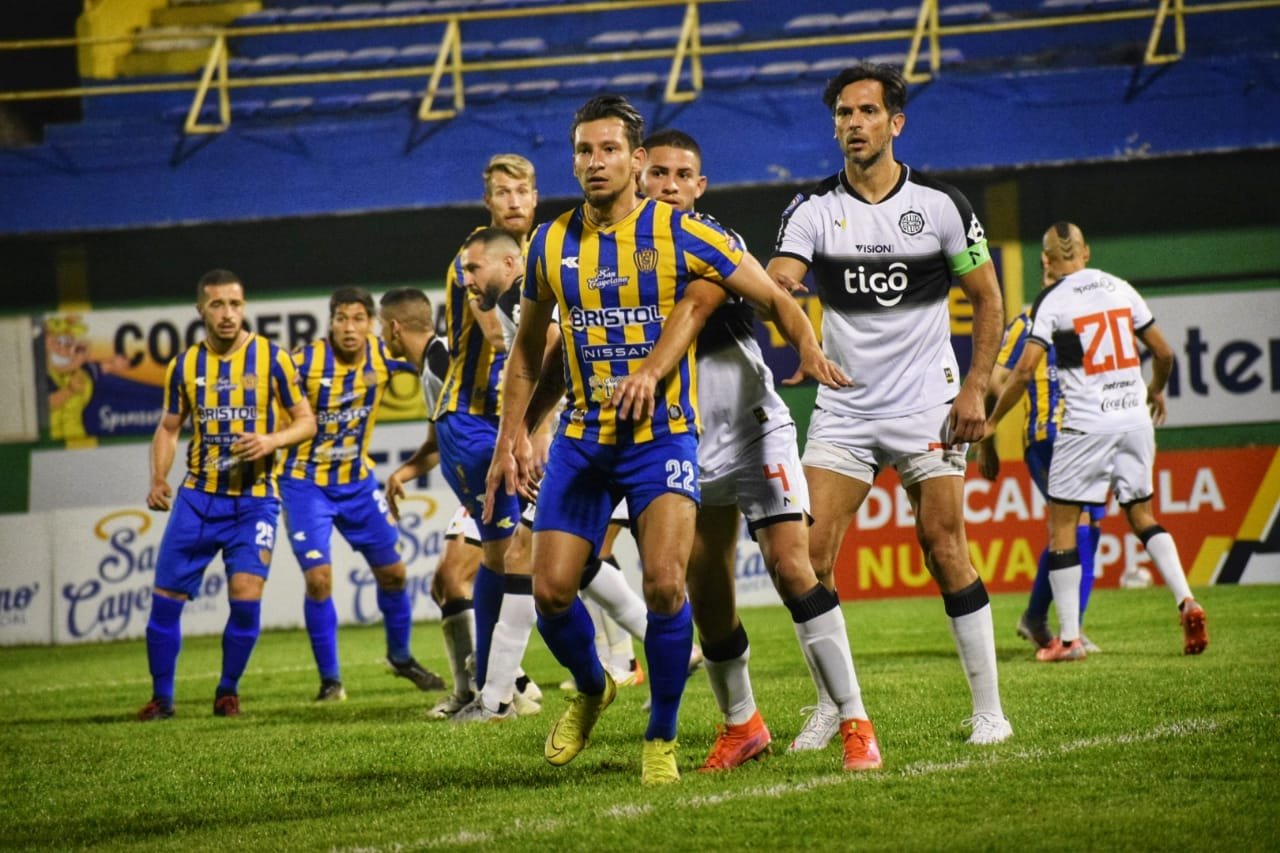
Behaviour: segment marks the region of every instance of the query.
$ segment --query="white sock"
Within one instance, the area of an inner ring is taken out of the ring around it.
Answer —
[[[632,635],[621,626],[608,614],[602,612],[602,622],[608,646],[607,666],[615,673],[627,674],[631,672],[632,664],[635,659],[635,654]]]
[[[442,628],[445,646],[455,686],[455,693],[462,694],[469,690],[474,691],[474,685],[466,668],[467,657],[474,653],[474,610],[469,607],[442,620]]]
[[[837,607],[794,625],[796,634],[818,688],[820,705],[825,694],[827,704],[835,706],[842,720],[868,718],[863,702],[853,662],[842,610]]]
[[[599,604],[603,610],[611,616],[615,622],[634,637],[644,639],[647,623],[647,610],[643,600],[628,584],[621,570],[608,563],[603,563],[588,586],[581,591],[584,597]]]
[[[595,630],[594,641],[597,656],[604,665],[608,666],[610,653],[608,637],[605,626],[606,614],[598,603],[588,598],[583,597],[584,604],[591,618]]]
[[[710,685],[718,706],[724,716],[725,722],[732,725],[739,725],[748,721],[756,712],[757,708],[754,697],[748,669],[750,650],[749,646],[741,655],[724,661],[705,660]]]
[[[1052,568],[1049,572],[1049,578],[1059,622],[1059,636],[1064,645],[1078,639],[1080,634],[1079,619],[1079,589],[1082,572],[1082,567],[1078,560],[1073,565],[1063,568]]]
[[[977,611],[948,619],[971,692],[974,714],[989,713],[1003,716],[999,693],[992,614],[989,602]]]
[[[498,709],[501,704],[511,702],[514,691],[516,679],[535,619],[535,611],[532,593],[515,593],[508,589],[505,593],[491,641],[489,661],[485,685],[481,692],[481,698],[486,708],[492,711]]]
[[[1179,605],[1187,598],[1193,597],[1184,572],[1173,537],[1166,531],[1162,530],[1143,543],[1156,566],[1164,582],[1175,598],[1175,603]]]

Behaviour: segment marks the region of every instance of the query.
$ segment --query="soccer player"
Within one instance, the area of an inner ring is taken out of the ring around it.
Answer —
[[[1000,419],[1018,402],[1050,346],[1054,348],[1066,408],[1048,476],[1050,536],[1050,581],[1059,619],[1059,634],[1048,646],[1037,651],[1038,661],[1076,661],[1086,656],[1079,629],[1079,586],[1082,569],[1075,521],[1082,505],[1103,503],[1112,488],[1134,533],[1143,543],[1178,605],[1185,655],[1201,654],[1208,645],[1206,615],[1190,591],[1172,536],[1159,525],[1152,511],[1155,424],[1163,423],[1165,416],[1164,390],[1173,364],[1172,351],[1143,299],[1127,281],[1089,267],[1090,250],[1079,227],[1060,220],[1043,234],[1042,263],[1056,283],[1041,292],[1032,309],[1032,326],[1026,346],[986,423],[986,434],[991,435]],[[1152,353],[1152,379],[1144,384],[1135,335]]]
[[[420,665],[410,653],[412,604],[406,588],[406,568],[398,553],[398,529],[373,472],[368,448],[381,399],[394,372],[414,372],[415,365],[390,358],[385,343],[372,333],[374,305],[372,296],[362,288],[347,287],[335,291],[330,298],[330,333],[293,354],[301,387],[318,419],[317,435],[291,449],[285,458],[281,489],[290,543],[305,577],[304,619],[322,684],[315,701],[340,701],[346,698],[338,660],[337,611],[332,598],[332,561],[330,545],[334,528],[367,560],[377,584],[377,605],[383,616],[388,662],[395,675],[409,679],[422,691],[440,690],[446,687],[441,677]]]
[[[520,664],[534,621],[534,607],[528,565],[508,565],[507,553],[520,529],[520,504],[514,494],[503,501],[492,521],[480,520],[484,480],[496,441],[502,372],[506,359],[500,316],[494,305],[485,308],[465,284],[464,250],[460,248],[447,273],[445,304],[446,334],[452,362],[435,409],[435,430],[440,449],[442,473],[457,497],[477,523],[484,555],[473,584],[475,681],[480,691],[462,721],[486,721],[514,716],[514,693],[528,691],[531,683],[520,671]],[[492,156],[484,171],[484,203],[491,216],[489,228],[502,229],[522,245],[532,228],[537,199],[535,170],[529,160],[513,153]]]
[[[543,755],[554,765],[566,765],[584,748],[599,715],[614,699],[617,689],[595,653],[591,620],[577,594],[584,565],[598,547],[614,505],[625,496],[636,527],[648,614],[644,641],[652,700],[643,749],[642,782],[652,785],[677,781],[676,722],[692,645],[692,623],[685,595],[685,575],[698,497],[696,371],[686,349],[671,372],[659,377],[638,369],[638,362],[660,345],[661,326],[693,278],[717,281],[763,304],[798,348],[807,374],[835,385],[844,379],[823,356],[803,311],[770,283],[760,266],[724,230],[636,194],[637,178],[644,164],[643,118],[624,97],[608,94],[591,99],[576,112],[571,129],[574,172],[586,202],[538,228],[530,244],[518,332],[508,362],[498,443],[487,479],[485,519],[501,517],[499,508],[531,477],[528,433],[545,409],[530,405],[541,369],[547,325],[558,306],[568,400],[539,491],[532,541],[538,627],[554,657],[571,672],[579,689],[548,735]],[[638,401],[623,418],[609,404],[614,394],[634,384],[627,397]]]
[[[1052,347],[1038,364],[1032,381],[1028,382],[1024,406],[1024,459],[1033,483],[1047,501],[1048,477],[1054,441],[1061,428],[1063,404],[1059,381],[1056,353]],[[1049,549],[1047,543],[1041,554],[1027,607],[1018,620],[1017,634],[1040,648],[1048,647],[1054,636],[1047,626],[1048,612],[1052,597],[1049,581]],[[1031,326],[1030,311],[1023,311],[1007,328],[986,395],[988,411],[992,411],[1001,392],[1024,349]],[[1083,507],[1077,529],[1082,568],[1079,611],[1081,626],[1094,581],[1094,562],[1100,535],[1100,523],[1105,514],[1105,506],[1094,504]],[[977,457],[980,473],[989,480],[995,480],[999,472],[999,461],[993,437],[978,442]],[[1087,652],[1101,651],[1082,633],[1081,638]],[[1042,287],[1056,283],[1045,269],[1042,273]]]
[[[736,611],[734,582],[739,511],[746,516],[752,537],[758,542],[767,569],[792,617],[802,652],[814,679],[837,705],[846,771],[874,769],[882,765],[877,739],[862,702],[843,617],[835,594],[817,581],[808,556],[808,495],[797,447],[796,426],[784,401],[779,397],[756,340],[752,307],[740,299],[727,299],[724,289],[705,286],[687,291],[686,303],[707,296],[698,309],[705,323],[697,338],[698,408],[704,424],[697,451],[702,495],[688,570],[689,596],[714,696],[725,719],[702,771],[729,770],[769,752],[772,738],[755,702],[748,670],[750,647],[746,631]],[[697,140],[676,129],[651,134],[644,142],[646,161],[640,184],[644,195],[689,212],[707,188]]]
[[[895,160],[893,143],[904,127],[905,81],[896,69],[877,64],[855,64],[829,80],[823,94],[844,159],[844,169],[795,198],[783,214],[778,243],[768,268],[778,284],[791,290],[805,289],[801,279],[811,271],[823,309],[823,348],[854,381],[850,388],[819,388],[803,458],[814,520],[809,539],[812,564],[823,585],[834,590],[833,566],[845,533],[883,465],[895,466],[916,516],[916,531],[928,569],[939,586],[973,701],[970,744],[999,744],[1013,733],[1000,702],[991,610],[985,586],[970,562],[962,510],[967,443],[982,438],[984,399],[1003,324],[1000,290],[981,224],[962,193]],[[973,355],[963,385],[950,339],[948,296],[953,275],[973,307]],[[839,718],[831,698],[819,690],[818,706],[797,740],[821,744],[835,732]]]
[[[213,706],[215,716],[237,716],[240,712],[238,685],[260,633],[261,599],[273,549],[279,508],[277,451],[312,437],[317,425],[289,354],[266,338],[249,332],[244,323],[245,290],[238,276],[228,270],[210,270],[198,282],[196,307],[204,324],[206,340],[179,353],[166,368],[163,414],[151,443],[148,506],[153,511],[172,511],[156,560],[155,584],[146,635],[149,667],[153,683],[152,698],[137,714],[145,722],[174,716],[175,672],[182,641],[181,616],[185,602],[197,594],[208,563],[220,551],[227,569],[230,612],[224,633],[222,670]],[[174,462],[181,427],[189,416],[194,427],[187,454],[187,473],[176,497],[166,480]]]

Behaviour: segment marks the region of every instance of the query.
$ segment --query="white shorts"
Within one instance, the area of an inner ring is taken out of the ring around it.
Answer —
[[[702,468],[700,482],[703,506],[739,506],[752,531],[773,522],[790,518],[805,520],[809,511],[809,495],[798,451],[796,426],[792,423],[778,427],[740,448],[736,457],[713,470]]]
[[[1107,499],[1108,487],[1114,489],[1117,500],[1123,507],[1152,498],[1155,449],[1154,426],[1149,426],[1120,433],[1071,433],[1061,430],[1054,441],[1048,481],[1048,494],[1051,500],[1066,503],[1104,503]]]
[[[910,486],[928,479],[945,476],[965,477],[967,443],[949,443],[951,403],[944,403],[921,412],[896,418],[868,419],[838,415],[816,408],[810,421],[803,465],[826,469],[871,484],[881,467],[890,466],[896,468],[904,486]]]
[[[456,539],[461,538],[472,544],[477,545],[481,544],[480,534],[475,521],[463,506],[459,506],[452,517],[445,533],[445,539]]]

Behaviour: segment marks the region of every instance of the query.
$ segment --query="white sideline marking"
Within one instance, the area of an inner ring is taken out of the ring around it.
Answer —
[[[774,798],[803,793],[816,788],[852,783],[872,783],[894,778],[916,777],[1031,759],[1039,760],[1082,750],[1149,742],[1166,738],[1181,738],[1214,732],[1218,727],[1216,720],[1192,719],[1159,726],[1145,732],[1134,732],[1069,741],[1054,748],[1037,748],[995,753],[986,751],[974,757],[948,762],[917,762],[898,769],[874,773],[826,775],[799,782],[779,783],[692,797],[674,808],[698,810],[749,799]],[[473,844],[489,844],[527,839],[529,835],[558,832],[580,824],[583,818],[580,814],[572,819],[518,820],[499,829],[462,829],[447,835],[377,846],[331,847],[334,853],[381,853]],[[628,802],[605,807],[599,810],[597,817],[619,820],[643,817],[655,811],[652,804]]]

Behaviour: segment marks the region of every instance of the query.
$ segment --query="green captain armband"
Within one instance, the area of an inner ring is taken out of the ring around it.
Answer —
[[[963,252],[948,259],[949,265],[952,273],[957,276],[963,276],[990,260],[990,255],[987,241],[983,239],[966,248]]]

